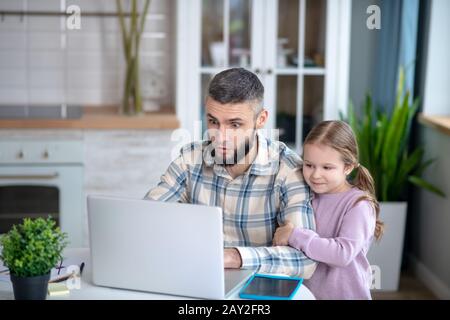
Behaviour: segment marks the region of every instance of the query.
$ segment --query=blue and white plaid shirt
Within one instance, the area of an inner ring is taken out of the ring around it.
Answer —
[[[242,259],[242,268],[254,268],[260,272],[279,273],[306,278],[310,278],[316,267],[316,262],[308,258],[302,252],[287,246],[271,246],[276,228],[287,221],[306,229],[315,229],[315,222],[311,202],[311,194],[301,172],[301,158],[282,143],[270,141],[258,133],[258,150],[256,158],[250,167],[244,174],[233,179],[224,167],[215,163],[210,151],[209,142],[205,141],[194,142],[184,146],[181,150],[181,154],[171,164],[157,186],[149,191],[145,197],[153,200],[189,203],[221,207],[223,211],[224,246],[237,248]]]

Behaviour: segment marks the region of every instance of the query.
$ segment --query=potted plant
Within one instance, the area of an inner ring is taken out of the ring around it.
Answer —
[[[411,184],[430,191],[441,196],[445,196],[441,190],[421,178],[423,172],[434,160],[423,161],[424,150],[420,147],[411,149],[409,145],[412,121],[418,109],[419,101],[417,97],[411,104],[409,91],[404,92],[404,70],[400,67],[395,104],[391,113],[375,110],[369,93],[366,97],[363,113],[361,119],[357,116],[351,103],[347,121],[355,132],[360,150],[360,163],[368,169],[374,178],[377,198],[380,202],[380,218],[385,222],[386,232],[380,241],[373,244],[368,254],[368,259],[372,266],[377,266],[380,273],[381,289],[387,291],[398,291],[405,228],[406,222],[408,185]]]
[[[50,218],[45,219],[41,218],[33,219],[25,218],[22,224],[16,225],[7,233],[0,238],[0,243],[2,250],[0,257],[5,265],[9,270],[14,293],[15,299],[20,300],[45,300],[47,293],[49,279],[51,270],[62,257],[62,252],[67,244],[67,234],[62,232],[59,227],[55,227],[56,222]]]

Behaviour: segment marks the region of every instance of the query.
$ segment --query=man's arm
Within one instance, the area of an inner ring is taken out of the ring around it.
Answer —
[[[241,268],[259,268],[258,272],[279,273],[306,278],[307,279],[311,277],[316,268],[317,263],[306,256],[303,252],[287,246],[278,246],[274,247],[237,247],[242,262]],[[311,197],[309,188],[304,181],[300,168],[290,169],[290,171],[281,187],[280,194],[280,211],[278,217],[278,224],[282,225],[289,221],[296,226],[307,229],[315,230],[315,222],[313,212],[311,205]]]
[[[181,154],[180,156],[173,161],[169,166],[167,170],[161,177],[161,179],[157,186],[149,190],[143,199],[148,199],[153,200],[171,202],[179,202],[188,203],[189,199],[187,193],[187,184],[188,172],[187,167],[184,162]]]

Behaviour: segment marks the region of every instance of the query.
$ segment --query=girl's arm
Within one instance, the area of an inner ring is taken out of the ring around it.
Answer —
[[[310,258],[316,261],[321,262],[338,267],[344,267],[350,263],[362,249],[366,242],[373,236],[375,227],[375,214],[373,209],[367,201],[360,201],[351,209],[345,214],[339,234],[336,238],[320,238],[317,233],[311,230],[299,228],[295,228],[289,238],[289,245],[304,252]]]

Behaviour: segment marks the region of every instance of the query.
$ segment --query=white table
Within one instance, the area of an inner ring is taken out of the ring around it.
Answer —
[[[85,265],[81,279],[80,289],[72,289],[68,295],[47,297],[50,300],[109,300],[169,300],[190,299],[185,297],[128,290],[102,287],[94,285],[92,282],[89,248],[77,248],[75,249],[67,249],[63,256],[78,264],[84,261]],[[0,281],[0,300],[10,300],[14,298],[11,282]],[[306,286],[302,285],[294,297],[294,300],[315,300],[314,296]],[[239,290],[236,290],[236,293],[229,298],[230,300],[239,299],[238,294]],[[1,262],[0,260],[0,265],[4,265]]]

